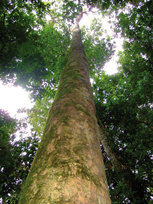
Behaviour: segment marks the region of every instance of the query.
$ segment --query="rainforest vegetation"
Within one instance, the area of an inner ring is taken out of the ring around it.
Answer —
[[[0,79],[5,83],[12,83],[16,86],[19,85],[31,93],[31,97],[35,103],[34,107],[30,110],[27,110],[28,116],[27,121],[20,121],[10,117],[6,111],[0,109],[0,196],[2,203],[18,203],[21,187],[27,176],[37,149],[43,137],[44,130],[50,107],[51,107],[59,84],[59,78],[69,58],[70,46],[72,38],[72,27],[76,17],[81,12],[86,13],[93,10],[97,12],[102,18],[106,16],[110,18],[110,21],[113,25],[113,36],[103,35],[105,29],[103,26],[102,21],[94,19],[89,28],[84,26],[81,29],[82,40],[90,70],[90,78],[92,78],[92,89],[96,110],[96,115],[100,130],[99,138],[100,142],[100,146],[105,167],[106,174],[111,200],[113,204],[127,203],[140,204],[151,203],[153,190],[153,167],[152,163],[153,157],[153,75],[152,27],[153,19],[152,15],[153,11],[153,2],[150,0],[144,0],[140,1],[136,0],[127,1],[119,0],[111,0],[107,1],[103,0],[55,0],[46,1],[36,0],[1,0],[0,5]],[[123,51],[118,52],[119,58],[118,73],[111,75],[107,75],[103,69],[105,64],[112,58],[115,48],[114,38],[121,35],[124,39]],[[24,131],[20,132],[21,139],[16,141],[16,132],[20,129],[26,128],[26,123],[30,123],[32,127],[31,132],[28,136],[24,137]]]

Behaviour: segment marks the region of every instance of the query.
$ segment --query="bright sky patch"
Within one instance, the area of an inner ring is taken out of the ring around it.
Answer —
[[[11,86],[13,85],[3,85],[1,81],[0,84],[0,93],[1,97],[0,102],[0,109],[1,109],[5,110],[9,112],[10,116],[14,117],[16,114],[18,109],[29,108],[33,107],[32,106],[32,104],[30,100],[29,95],[24,89],[18,86],[16,87]]]

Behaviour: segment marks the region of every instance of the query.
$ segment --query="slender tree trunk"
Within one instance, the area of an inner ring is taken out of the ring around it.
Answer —
[[[29,174],[23,188],[20,198],[19,204],[81,204],[110,204],[111,202],[109,196],[105,172],[98,137],[98,127],[95,115],[95,109],[89,77],[89,69],[81,39],[81,34],[78,23],[76,24],[73,33],[72,43],[68,62],[63,72],[62,72],[59,86],[54,103],[51,109],[42,140],[34,160]]]
[[[99,134],[100,132],[99,136],[100,142],[103,146],[106,153],[110,158],[111,160],[111,162],[116,172],[119,172],[127,170],[127,167],[120,162],[117,157],[115,153],[111,148],[108,141],[108,134],[106,129],[102,123],[103,122],[99,121]]]
[[[116,173],[118,173],[123,180],[126,185],[127,190],[132,193],[129,195],[129,199],[134,203],[136,201],[140,203],[138,204],[146,204],[147,202],[145,199],[144,191],[145,191],[144,187],[142,182],[137,179],[130,169],[119,160],[117,155],[115,153],[111,148],[108,141],[108,133],[106,129],[103,124],[99,120],[100,128],[99,133],[100,133],[99,137],[100,141],[103,146],[106,153],[110,158],[110,160],[113,166]]]

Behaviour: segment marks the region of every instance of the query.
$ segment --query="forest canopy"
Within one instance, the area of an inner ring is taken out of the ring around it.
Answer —
[[[113,204],[128,203],[141,203],[143,204],[151,202],[153,190],[153,170],[152,166],[153,154],[153,110],[153,54],[152,47],[153,43],[152,24],[153,2],[150,0],[119,1],[80,0],[76,1],[66,0],[51,1],[31,0],[2,0],[0,3],[0,79],[5,83],[11,82],[15,85],[20,85],[30,92],[35,104],[32,110],[28,110],[29,122],[32,126],[31,134],[24,138],[24,131],[19,141],[15,140],[16,131],[25,125],[25,121],[20,123],[11,117],[4,110],[0,110],[0,197],[4,203],[17,203],[22,184],[28,173],[37,148],[42,137],[49,109],[53,101],[59,82],[60,75],[68,59],[68,54],[70,49],[71,35],[71,28],[77,15],[82,11],[87,12],[95,7],[102,18],[107,15],[111,18],[113,14],[116,20],[112,22],[114,26],[114,36],[103,37],[104,29],[102,23],[95,19],[90,28],[82,27],[82,39],[90,69],[90,76],[93,80],[92,86],[98,123],[102,132],[100,136],[101,148],[103,155],[111,199]],[[123,51],[119,51],[119,62],[118,73],[113,75],[107,75],[103,69],[105,63],[109,61],[113,55],[115,47],[112,40],[120,34],[124,39]],[[50,21],[45,18],[49,16]]]

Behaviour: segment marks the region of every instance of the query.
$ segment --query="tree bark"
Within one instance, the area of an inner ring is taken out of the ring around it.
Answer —
[[[62,73],[56,97],[51,109],[42,140],[35,157],[29,174],[26,180],[21,193],[19,204],[101,204],[110,204],[111,202],[109,196],[105,172],[100,149],[100,145],[98,137],[98,127],[95,112],[95,105],[93,99],[91,87],[89,79],[89,69],[81,39],[81,33],[77,22],[75,27],[73,30],[73,34],[69,58],[66,66]]]

